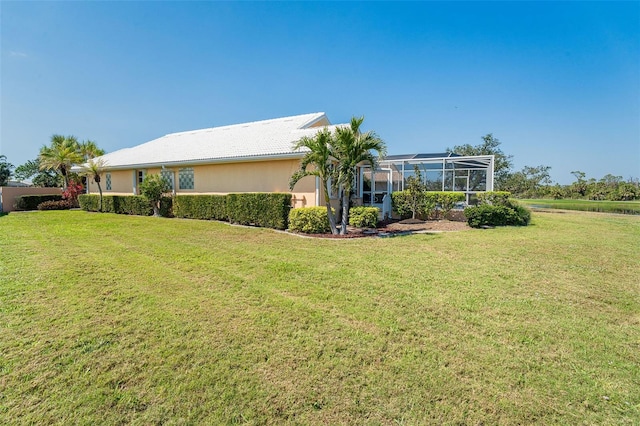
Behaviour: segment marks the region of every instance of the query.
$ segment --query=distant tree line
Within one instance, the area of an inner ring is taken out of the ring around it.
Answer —
[[[482,143],[474,146],[467,144],[448,148],[447,151],[462,155],[494,155],[495,159],[494,167],[495,171],[494,189],[498,191],[509,191],[515,198],[537,198],[607,200],[618,201],[627,201],[640,199],[640,182],[638,178],[631,177],[626,180],[621,176],[607,175],[598,180],[594,178],[587,178],[585,173],[581,171],[571,171],[576,180],[568,185],[554,184],[550,176],[551,167],[543,165],[535,166],[524,166],[520,171],[513,171],[513,156],[505,154],[500,147],[500,141],[490,133],[482,137]]]

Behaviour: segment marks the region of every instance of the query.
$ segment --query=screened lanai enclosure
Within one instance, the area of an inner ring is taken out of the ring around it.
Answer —
[[[459,191],[465,193],[467,204],[472,203],[477,192],[493,191],[494,165],[494,155],[476,156],[463,156],[452,153],[442,153],[440,154],[424,154],[396,155],[388,156],[379,162],[377,169],[373,170],[367,166],[360,168],[359,185],[359,195],[364,205],[377,207],[381,209],[382,217],[391,216],[391,200],[390,193],[404,190],[407,178],[414,175],[416,166],[423,179],[428,191]]]

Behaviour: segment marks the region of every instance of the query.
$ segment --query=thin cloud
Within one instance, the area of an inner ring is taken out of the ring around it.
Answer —
[[[11,57],[16,57],[25,58],[29,56],[26,53],[17,51],[10,51],[9,53]]]

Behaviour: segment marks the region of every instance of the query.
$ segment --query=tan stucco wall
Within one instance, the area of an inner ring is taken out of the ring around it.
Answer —
[[[15,210],[14,206],[15,198],[24,195],[29,195],[62,194],[62,188],[51,188],[29,187],[0,187],[0,211],[6,212],[10,212]]]
[[[165,169],[174,172],[177,194],[220,194],[250,192],[292,192],[294,207],[316,206],[315,185],[315,178],[307,177],[298,182],[293,192],[289,190],[289,179],[299,167],[301,161],[297,159],[286,160],[230,163],[193,166],[194,172],[194,190],[178,190],[178,171],[180,167],[169,167]],[[104,194],[133,194],[133,170],[128,170],[111,171],[112,190],[107,192],[105,173],[101,177],[101,184]],[[98,193],[97,185],[91,180],[89,187],[90,193]],[[162,172],[160,168],[144,169],[146,173],[152,174]]]

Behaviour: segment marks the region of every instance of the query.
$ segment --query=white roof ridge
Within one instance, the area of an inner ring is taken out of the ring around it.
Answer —
[[[326,116],[325,112],[317,112],[315,113],[302,114],[284,117],[260,120],[249,122],[239,123],[191,130],[169,133],[163,136],[177,136],[185,134],[191,134],[214,130],[222,130],[240,127],[247,127],[258,124],[268,124],[274,122],[279,122],[291,120],[305,116],[314,116],[297,129],[303,129]]]

